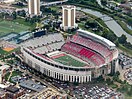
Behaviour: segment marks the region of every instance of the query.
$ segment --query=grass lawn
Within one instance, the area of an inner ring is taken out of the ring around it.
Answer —
[[[6,54],[8,52],[5,51],[0,48],[0,54]]]
[[[4,55],[5,54],[6,55],[16,51],[20,50],[20,48],[17,48],[8,52],[3,50],[3,49],[0,48],[0,54]]]
[[[11,79],[11,77],[17,76],[22,74],[22,72],[18,71],[13,71],[9,81],[12,82]],[[5,80],[8,80],[8,78],[10,74],[10,72],[5,75]]]
[[[10,21],[6,21],[4,20],[5,21],[0,21],[0,36],[2,36],[10,33],[13,32],[17,33],[28,30],[30,27],[19,23],[17,22]]]
[[[50,8],[55,11],[57,11],[62,10],[57,6],[51,6]]]
[[[72,58],[72,57],[65,55],[67,56],[63,56],[55,59],[54,60],[65,65],[74,66],[78,67],[82,67],[86,65],[86,64]]]
[[[132,30],[129,29],[125,23],[119,20],[117,20],[117,22],[128,34],[132,35]]]
[[[125,99],[132,99],[132,96],[130,96],[126,94],[123,95],[125,95]]]
[[[120,49],[125,53],[132,56],[132,50],[125,47],[120,44],[118,48]]]
[[[113,89],[118,87],[119,86],[115,84],[112,84],[108,86],[110,87],[114,88]]]

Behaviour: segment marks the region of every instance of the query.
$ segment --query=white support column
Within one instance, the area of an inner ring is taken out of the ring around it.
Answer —
[[[86,76],[84,76],[84,82],[86,82]]]
[[[85,82],[85,76],[83,76],[83,82]]]
[[[70,82],[72,82],[72,76],[70,74]]]
[[[77,76],[75,76],[76,81],[74,82],[77,82]]]
[[[60,79],[60,74],[58,72],[58,79]]]
[[[91,81],[91,76],[89,76],[89,81]]]
[[[79,81],[78,79],[79,83],[81,83],[80,79],[80,75],[79,77]]]

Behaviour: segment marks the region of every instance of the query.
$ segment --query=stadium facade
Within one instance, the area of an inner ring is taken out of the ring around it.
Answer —
[[[50,77],[52,77],[59,80],[73,82],[77,82],[81,83],[88,82],[95,78],[99,77],[101,75],[109,74],[115,72],[116,62],[117,64],[118,51],[114,43],[104,38],[89,32],[82,30],[78,30],[76,34],[71,37],[70,37],[65,41],[62,35],[59,33],[50,34],[35,38],[27,41],[23,44],[21,48],[21,52],[23,53],[23,59],[26,64],[31,67]],[[67,55],[75,59],[76,60],[81,62],[85,64],[84,66],[79,65],[75,66],[63,60],[56,61],[58,57],[60,58],[64,56]]]

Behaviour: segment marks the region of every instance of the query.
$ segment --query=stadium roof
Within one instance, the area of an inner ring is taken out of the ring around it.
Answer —
[[[104,42],[108,45],[113,47],[117,46],[115,44],[103,37],[97,35],[93,33],[83,30],[80,29],[76,31],[81,32],[82,32],[94,37],[99,39]]]

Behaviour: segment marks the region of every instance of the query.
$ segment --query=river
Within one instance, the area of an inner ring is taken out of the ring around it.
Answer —
[[[112,20],[114,19],[105,14],[99,13],[101,12],[95,11],[90,9],[77,7],[77,10],[80,10],[86,13],[92,14],[93,15],[99,18],[101,18],[108,27],[110,29],[119,37],[123,34],[126,35],[127,39],[127,41],[131,43],[132,45],[132,36],[124,31],[120,25],[114,20]]]

